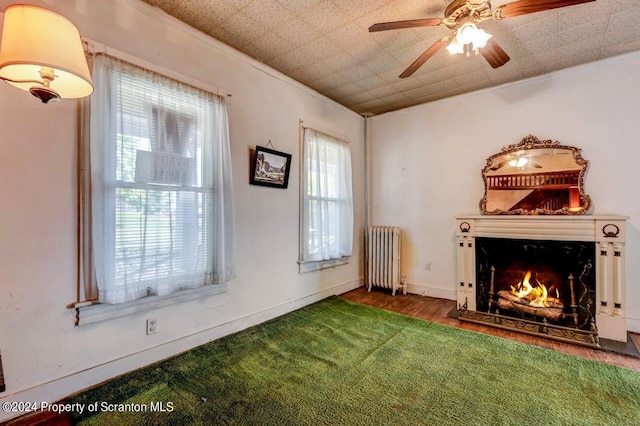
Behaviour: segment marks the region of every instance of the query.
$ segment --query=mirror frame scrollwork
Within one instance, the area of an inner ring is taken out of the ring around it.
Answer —
[[[542,140],[532,135],[528,135],[519,142],[502,148],[502,151],[487,158],[485,167],[482,170],[482,175],[485,187],[484,195],[479,204],[482,214],[489,215],[575,215],[586,214],[591,206],[591,198],[584,191],[584,180],[589,162],[581,156],[581,149],[572,146],[560,145],[558,141],[546,140]],[[498,208],[491,210],[487,210],[488,196],[488,192],[490,188],[488,173],[495,169],[496,161],[509,159],[512,156],[525,154],[532,155],[536,150],[556,151],[567,151],[571,153],[579,171],[577,182],[577,195],[579,199],[579,207],[575,208],[565,205],[558,209],[538,208],[529,209],[519,208],[505,210]]]

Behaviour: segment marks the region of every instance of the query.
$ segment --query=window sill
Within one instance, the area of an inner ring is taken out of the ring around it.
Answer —
[[[334,267],[347,264],[349,263],[350,257],[343,257],[339,259],[324,260],[322,261],[298,261],[299,267],[299,273],[301,274]]]
[[[108,304],[98,304],[76,308],[78,312],[78,321],[77,325],[81,326],[134,314],[168,306],[175,304],[223,293],[227,291],[227,285],[210,285],[196,289],[184,290],[165,296],[149,296],[133,301],[114,305]]]

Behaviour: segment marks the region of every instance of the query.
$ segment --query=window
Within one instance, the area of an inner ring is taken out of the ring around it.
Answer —
[[[350,146],[345,142],[313,129],[303,128],[303,156],[301,242],[301,263],[310,262],[330,262],[335,265],[335,260],[351,256],[353,243],[353,208]],[[320,269],[321,266],[310,269]]]
[[[94,58],[93,79],[96,90],[91,99],[88,154],[91,181],[89,202],[91,255],[83,267],[90,272],[89,287],[96,286],[100,303],[117,304],[155,295],[164,296],[182,290],[223,283],[234,277],[232,188],[227,116],[223,98],[105,55]]]

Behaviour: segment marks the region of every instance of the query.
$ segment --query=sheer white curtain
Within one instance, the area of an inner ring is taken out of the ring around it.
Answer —
[[[230,148],[226,107],[223,98],[105,55],[94,57],[93,71],[94,93],[91,99],[89,135],[91,190],[91,236],[93,269],[101,303],[120,303],[151,295],[166,295],[181,290],[226,282],[235,276],[233,207]]]
[[[303,203],[302,226],[302,261],[321,261],[351,256],[353,244],[353,206],[351,160],[350,149],[348,143],[313,129],[304,128],[303,139]]]

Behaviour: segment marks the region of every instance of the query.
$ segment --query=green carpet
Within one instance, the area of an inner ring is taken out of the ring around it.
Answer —
[[[333,297],[121,377],[69,399],[70,404],[108,403],[110,410],[148,409],[141,412],[94,412],[74,413],[72,420],[83,424],[112,425],[187,424],[218,425],[600,425],[640,425],[640,374],[629,370],[566,355],[546,349],[424,321]],[[166,412],[157,411],[161,401]]]

